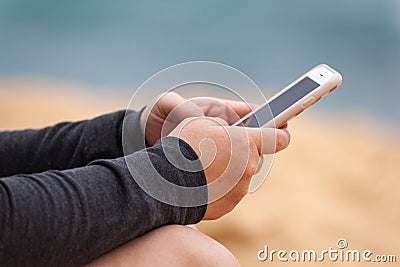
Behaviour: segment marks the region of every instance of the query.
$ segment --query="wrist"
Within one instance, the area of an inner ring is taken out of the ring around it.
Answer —
[[[127,110],[124,117],[123,121],[121,124],[121,133],[122,147],[124,155],[130,154],[146,147],[146,142],[143,129],[142,131],[141,120],[143,116],[144,108],[139,111]]]

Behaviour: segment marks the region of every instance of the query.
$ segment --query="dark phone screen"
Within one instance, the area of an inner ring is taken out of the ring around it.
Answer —
[[[306,77],[300,81],[287,90],[276,98],[264,105],[245,121],[244,125],[248,127],[260,127],[264,125],[288,108],[294,104],[306,95],[321,85],[316,82],[308,77]]]

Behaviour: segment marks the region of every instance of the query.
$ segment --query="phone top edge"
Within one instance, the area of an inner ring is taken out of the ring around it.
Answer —
[[[312,69],[309,71],[313,71],[311,70],[321,67],[325,68],[329,70],[333,73],[334,73],[334,77],[337,77],[339,81],[338,88],[341,85],[343,78],[340,72],[339,72],[330,66],[326,64],[322,63],[323,64],[320,64],[316,66]]]
[[[335,70],[331,67],[325,64],[319,64],[311,69],[289,84],[281,90],[279,91],[271,97],[269,98],[265,104],[261,105],[262,106],[269,103],[273,100],[278,97],[285,92],[298,83],[306,77],[308,77],[312,79],[310,76],[310,74],[315,72],[316,71],[320,68],[324,68],[329,70],[332,74],[329,78],[330,79],[325,79],[324,78],[323,83],[319,83],[316,81],[320,86],[324,83],[327,83],[335,79],[335,83],[339,84],[336,86],[340,86],[342,80],[342,76]],[[252,112],[254,112],[260,108],[257,108],[257,109]]]

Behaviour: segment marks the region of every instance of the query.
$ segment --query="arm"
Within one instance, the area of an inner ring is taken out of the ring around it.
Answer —
[[[155,228],[167,224],[191,224],[199,222],[205,214],[206,206],[186,208],[167,205],[156,200],[144,193],[133,180],[123,158],[108,160],[98,160],[85,167],[62,171],[49,171],[39,174],[13,176],[0,179],[0,203],[2,204],[0,216],[0,262],[2,266],[79,266],[126,242]],[[155,146],[129,155],[127,159],[135,168],[137,174],[146,173],[140,160],[148,153],[158,172],[171,182],[190,187],[206,184],[204,172],[190,173],[175,168],[166,160],[159,142]],[[197,155],[187,143],[180,141],[181,152],[190,160],[197,159]],[[165,137],[166,144],[172,144],[174,137]],[[207,197],[206,191],[203,197]]]
[[[122,138],[122,124],[125,111],[119,111],[88,120],[77,122],[71,122],[61,123],[54,126],[36,130],[10,131],[0,132],[0,177],[9,176],[22,173],[27,174],[40,172],[48,170],[61,170],[83,166],[96,159],[105,159],[121,157],[123,154],[121,142]],[[136,151],[143,148],[140,143],[143,139],[143,134],[140,127],[140,118],[141,112],[128,111],[128,119],[126,120],[130,125],[132,140],[131,151]]]

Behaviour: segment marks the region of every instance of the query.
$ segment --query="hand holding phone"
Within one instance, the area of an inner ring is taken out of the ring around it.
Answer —
[[[280,128],[291,119],[295,117],[323,97],[327,95],[339,86],[342,81],[342,76],[332,68],[324,64],[322,64],[315,67],[290,84],[271,98],[263,105],[248,114],[233,124],[237,126],[256,127],[271,127]],[[252,180],[249,186],[249,192],[255,192],[262,184],[266,177],[266,173],[257,174],[263,167],[264,158],[261,154],[256,176]]]

